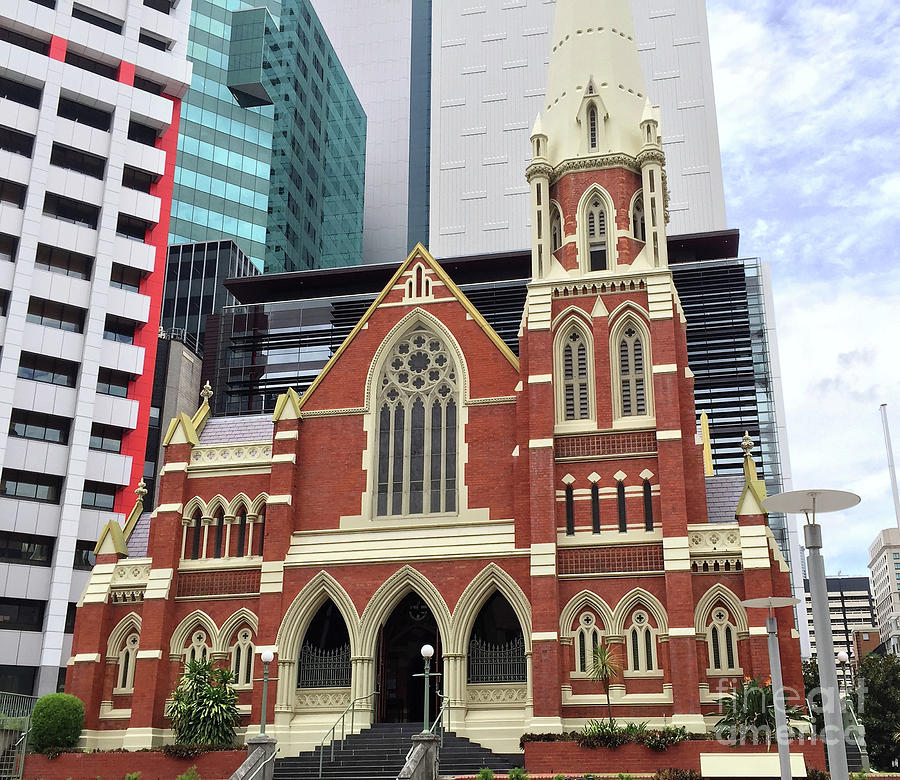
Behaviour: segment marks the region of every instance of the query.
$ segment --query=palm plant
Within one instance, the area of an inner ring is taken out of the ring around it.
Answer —
[[[606,697],[610,725],[614,724],[609,693],[610,680],[622,674],[622,664],[621,659],[607,644],[598,644],[593,649],[590,675],[591,679],[602,683]]]
[[[191,661],[187,665],[184,675],[178,685],[166,710],[166,715],[171,719],[176,741],[181,744],[194,744],[215,747],[229,746],[234,743],[235,729],[241,718],[237,709],[237,694],[233,688],[234,676],[230,669],[215,667],[208,661]]]
[[[769,745],[776,730],[774,696],[771,682],[762,683],[756,679],[748,679],[739,683],[722,702],[723,716],[716,725],[717,731],[725,737],[733,739],[745,739],[749,736],[755,740],[760,735],[764,735]],[[800,736],[800,731],[791,721],[808,721],[807,717],[801,709],[787,704],[785,707],[790,737]]]

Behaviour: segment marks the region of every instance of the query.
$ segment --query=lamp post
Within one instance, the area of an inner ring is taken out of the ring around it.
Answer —
[[[842,650],[837,653],[836,659],[841,669],[841,685],[845,698],[848,696],[847,681],[847,668],[846,666],[849,660],[849,656],[847,652]]]
[[[816,523],[816,514],[846,510],[858,504],[861,497],[849,492],[829,490],[788,491],[768,498],[762,502],[763,509],[770,513],[804,514],[807,521],[804,532],[817,651],[817,657],[825,725],[825,739],[832,780],[849,780],[841,702],[839,698],[833,637],[830,620],[824,559],[822,555],[822,527]]]
[[[263,663],[263,671],[262,706],[260,735],[266,735],[267,700],[269,679],[269,664],[274,660],[274,653],[270,650],[264,650],[260,656]]]
[[[424,705],[423,728],[423,733],[428,733],[430,726],[430,679],[432,675],[430,671],[431,665],[431,660],[434,655],[435,651],[434,647],[429,644],[424,644],[421,649],[421,655],[424,661]]]
[[[779,757],[781,780],[791,780],[792,776],[790,760],[790,734],[787,722],[781,664],[777,633],[777,622],[774,609],[793,606],[799,603],[798,599],[791,597],[766,597],[741,601],[742,605],[747,608],[767,608],[769,612],[766,622],[768,649],[776,722],[776,739]]]

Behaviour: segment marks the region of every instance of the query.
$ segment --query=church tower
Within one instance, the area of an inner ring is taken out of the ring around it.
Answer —
[[[533,160],[526,170],[532,196],[533,269],[521,334],[522,384],[527,471],[521,475],[533,483],[530,505],[535,634],[548,640],[534,643],[535,686],[543,676],[540,666],[568,668],[579,668],[579,648],[567,648],[562,635],[579,636],[579,627],[555,622],[579,573],[634,572],[647,594],[616,617],[616,629],[591,612],[606,640],[619,649],[626,671],[619,701],[670,701],[674,722],[701,730],[702,726],[687,525],[707,522],[702,450],[697,440],[692,375],[687,362],[685,321],[668,266],[666,242],[666,178],[658,109],[648,100],[627,0],[558,0],[546,99],[531,136]],[[557,696],[535,694],[535,721],[549,727],[571,715],[580,682],[573,678]],[[622,577],[584,582],[610,604],[618,601]],[[657,644],[632,645],[633,638],[652,635],[666,640]],[[654,604],[665,605],[667,626],[660,625]],[[657,565],[643,559],[656,551],[662,556]],[[538,626],[543,613],[555,619]],[[663,576],[642,574],[663,569]]]

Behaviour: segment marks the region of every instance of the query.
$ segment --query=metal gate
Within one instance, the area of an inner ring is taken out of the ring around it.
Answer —
[[[31,716],[38,697],[9,693],[0,693],[0,780],[18,779],[22,777],[27,736],[30,728]]]

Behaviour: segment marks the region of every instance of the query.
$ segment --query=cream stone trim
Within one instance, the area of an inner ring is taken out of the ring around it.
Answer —
[[[67,661],[67,665],[72,665],[78,663],[100,663],[101,659],[101,655],[98,653],[83,653],[71,656]]]
[[[284,568],[284,563],[279,561],[264,561],[261,566],[261,571],[260,594],[267,593],[281,593],[283,588]]]
[[[584,589],[567,602],[561,612],[559,627],[559,638],[573,640],[577,629],[572,629],[572,625],[580,614],[586,611],[590,611],[599,619],[602,625],[601,632],[608,632],[614,622],[613,611],[602,597],[590,590]]]
[[[152,599],[167,599],[174,574],[174,569],[170,568],[162,569],[151,569],[144,594],[144,601]]]
[[[107,642],[106,658],[107,662],[116,662],[120,651],[127,638],[132,634],[138,634],[140,637],[142,623],[141,616],[132,611],[123,617],[110,632]]]
[[[114,572],[117,564],[113,563],[107,564],[96,564],[91,571],[87,584],[81,598],[78,603],[79,607],[87,603],[106,603],[107,597]]]
[[[234,644],[232,639],[236,631],[245,626],[249,628],[255,636],[258,632],[258,616],[246,607],[241,607],[224,621],[212,644],[212,653],[227,653],[231,651]]]
[[[767,636],[767,630],[765,626],[749,626],[749,636]]]
[[[206,572],[240,570],[254,570],[260,568],[263,561],[260,555],[249,556],[214,558],[182,559],[179,563],[178,571],[201,571]]]
[[[278,463],[285,463],[296,464],[296,453],[291,453],[289,454],[278,454],[273,456],[271,460],[273,464]]]
[[[738,528],[740,532],[742,564],[744,569],[768,569],[770,565],[768,536],[771,532],[766,525],[754,525],[748,526],[742,525]]]
[[[289,431],[281,431],[275,433],[274,440],[297,440],[299,437],[299,431],[295,430]]]
[[[666,571],[691,571],[689,536],[678,537],[667,537],[663,539],[664,566]]]
[[[523,384],[520,380],[515,387],[515,393],[519,393],[523,392],[524,386],[523,388]]]
[[[599,547],[615,547],[626,545],[653,543],[658,543],[663,540],[662,530],[657,524],[653,531],[646,531],[642,520],[629,523],[628,530],[624,533],[606,527],[601,534],[594,533],[591,526],[576,526],[574,535],[569,535],[564,531],[557,530],[557,547],[562,548]]]
[[[188,639],[195,632],[199,630],[205,631],[207,644],[211,651],[219,631],[217,624],[206,612],[200,609],[196,609],[182,619],[171,635],[169,652],[170,660],[179,660],[183,658],[185,649]]]
[[[770,528],[766,527],[770,550],[774,559],[777,563],[781,572],[789,572],[789,567]]]
[[[529,440],[529,449],[535,449],[549,447],[553,447],[554,441],[551,437],[546,439],[533,439]]]
[[[571,314],[560,322],[555,331],[552,346],[553,368],[556,379],[554,386],[555,430],[566,432],[591,431],[597,427],[595,361],[593,357],[595,350],[593,335],[590,325],[584,321],[585,313],[577,307],[570,307],[566,310],[576,309],[580,314]],[[568,420],[565,416],[565,375],[563,350],[567,336],[573,330],[577,330],[584,342],[588,358],[586,363],[587,373],[588,417]]]
[[[266,651],[270,651],[277,656],[279,653],[279,649],[277,644],[273,645],[258,645],[254,646],[254,655],[260,655]]]
[[[527,322],[527,330],[532,331],[543,331],[551,329],[552,300],[552,288],[537,286],[533,284],[529,286],[525,306],[524,317]]]
[[[738,640],[748,636],[749,632],[748,616],[745,608],[741,605],[740,600],[734,592],[721,583],[715,583],[699,599],[695,608],[695,622],[694,629],[698,637],[705,637],[707,632],[706,623],[710,613],[718,602],[723,602],[733,620]]]
[[[684,372],[685,378],[691,379],[695,378],[695,374],[694,373],[689,367],[685,367]]]
[[[528,384],[537,384],[548,383],[552,382],[553,377],[552,374],[538,374],[536,375],[529,375],[527,379]]]
[[[514,404],[517,400],[515,396],[500,396],[496,397],[490,397],[470,399],[464,403],[464,406],[471,407],[501,405]]]
[[[285,495],[275,495],[269,496],[266,503],[272,505],[292,505],[292,495],[287,494]]]
[[[663,683],[662,693],[626,694],[624,685],[610,685],[610,700],[612,704],[639,706],[653,706],[673,704],[673,687],[671,683]],[[562,690],[562,706],[581,705],[605,705],[607,697],[602,694],[571,694],[571,686],[563,685]]]
[[[519,622],[525,644],[525,654],[531,653],[531,604],[519,585],[507,571],[492,561],[480,571],[468,584],[458,599],[453,611],[451,626],[451,643],[448,647],[450,652],[455,652],[462,656],[466,654],[472,630],[477,617],[488,598],[496,592],[501,594],[512,608]]]
[[[559,638],[557,632],[553,631],[544,631],[542,632],[532,632],[530,636],[533,642],[538,641],[555,641]]]
[[[639,607],[650,613],[656,621],[657,639],[664,640],[668,638],[668,624],[666,610],[660,601],[651,592],[639,587],[633,589],[622,598],[615,608],[613,615],[613,626],[610,634],[623,637],[626,635],[625,620],[634,608]]]
[[[172,503],[168,504],[162,504],[156,507],[150,515],[151,519],[155,519],[160,513],[173,512],[181,514],[183,510],[183,504],[179,503]]]
[[[608,320],[610,324],[609,345],[614,430],[623,427],[650,426],[651,420],[655,421],[655,396],[652,375],[647,369],[653,365],[653,347],[649,328],[645,320],[648,315],[644,309],[634,302],[628,301],[615,308]],[[630,323],[640,333],[643,353],[644,377],[644,387],[646,410],[643,415],[624,415],[622,409],[621,384],[621,369],[619,355],[619,339]]]
[[[160,471],[160,476],[168,473],[187,472],[189,463],[185,462],[174,462],[172,463],[166,463]]]
[[[573,315],[582,318],[582,324],[589,328],[591,327],[591,316],[582,308],[573,304],[560,311],[552,320],[551,326],[554,331],[558,330],[564,321],[569,320]],[[598,297],[597,300],[601,301],[602,299]],[[604,315],[607,313],[604,310]]]
[[[400,307],[407,307],[415,301],[421,303],[426,302],[426,299],[420,299],[409,300],[405,300],[397,302],[387,303],[382,303],[379,305],[379,309]],[[457,299],[451,296],[447,296],[447,297],[427,299],[427,303],[444,303],[457,301]]]
[[[144,659],[151,660],[162,659],[163,655],[163,650],[138,650],[136,657],[139,660]]]
[[[420,523],[410,524],[410,518],[399,518],[392,523],[379,520],[364,521],[362,527],[350,527],[348,523],[340,530],[297,531],[292,534],[290,547],[284,561],[286,568],[355,563],[359,560],[360,550],[366,550],[366,561],[370,563],[411,560],[440,560],[510,556],[527,554],[515,547],[515,524],[513,520],[490,520],[485,512],[476,514],[477,520],[465,521],[449,516],[424,517]]]
[[[276,636],[276,644],[279,649],[279,658],[297,660],[307,629],[320,608],[329,600],[334,604],[343,618],[348,633],[352,657],[360,653],[360,617],[352,599],[340,583],[330,574],[324,570],[318,572],[307,584],[302,587],[285,612]],[[290,680],[296,688],[296,675]]]
[[[531,557],[530,570],[531,576],[548,576],[556,574],[556,544],[552,542],[548,543],[533,543],[531,546]]]
[[[308,419],[344,416],[356,416],[366,414],[367,410],[365,407],[352,407],[350,408],[344,408],[321,410],[314,410],[304,411],[300,413],[300,419]]]
[[[670,627],[668,631],[669,637],[695,637],[696,632],[694,627]]]
[[[660,374],[677,373],[677,364],[661,364],[659,365],[653,365],[652,370],[653,374]]]
[[[657,432],[657,441],[681,440],[683,435],[681,430],[661,430]]]
[[[99,718],[103,720],[127,720],[131,718],[132,708],[113,709],[113,701],[101,701],[100,707]]]

